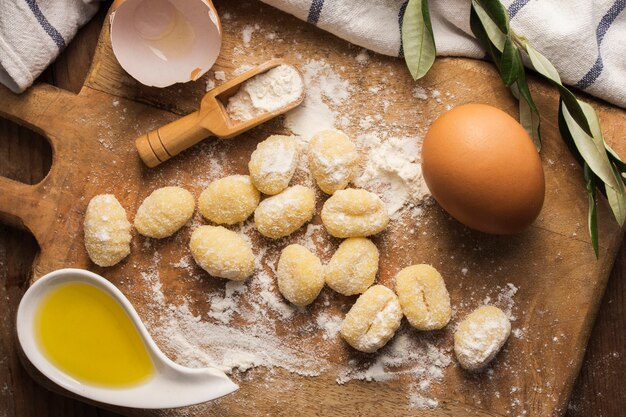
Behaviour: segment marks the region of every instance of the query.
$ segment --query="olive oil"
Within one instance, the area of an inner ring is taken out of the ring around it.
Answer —
[[[117,301],[104,291],[88,283],[67,283],[54,288],[42,300],[35,317],[35,329],[37,341],[48,360],[62,371],[82,383],[112,387],[121,387],[139,384],[149,379],[154,373],[154,366],[145,345],[133,323],[124,310]]]

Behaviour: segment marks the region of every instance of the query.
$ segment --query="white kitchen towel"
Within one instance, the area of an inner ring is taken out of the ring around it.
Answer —
[[[528,38],[536,49],[546,56],[556,67],[565,83],[583,90],[590,94],[622,107],[626,107],[626,9],[626,0],[501,0],[510,13],[512,27],[515,32]],[[400,29],[407,0],[261,0],[266,3],[294,15],[355,44],[382,54],[396,56],[402,56]],[[485,54],[473,37],[469,25],[470,0],[431,0],[429,3],[438,55],[483,58]]]
[[[97,11],[100,2],[93,0],[0,0],[0,82],[16,93],[24,91],[58,55],[74,36],[79,27],[86,23]]]

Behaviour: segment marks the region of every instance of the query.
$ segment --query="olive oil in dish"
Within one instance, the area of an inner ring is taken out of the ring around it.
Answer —
[[[48,360],[61,370],[82,383],[110,387],[126,387],[140,384],[150,379],[155,374],[155,368],[144,343],[133,323],[119,303],[107,293],[93,285],[81,282],[61,284],[46,295],[39,306],[35,316],[35,332],[37,342]]]

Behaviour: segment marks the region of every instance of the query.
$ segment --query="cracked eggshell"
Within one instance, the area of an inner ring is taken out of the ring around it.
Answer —
[[[213,66],[220,52],[222,33],[221,25],[216,11],[211,1],[199,0],[188,1],[150,0],[127,0],[118,2],[114,5],[115,9],[110,16],[110,32],[112,47],[115,55],[124,70],[134,78],[145,85],[157,87],[166,87],[179,82],[185,82],[197,80]]]

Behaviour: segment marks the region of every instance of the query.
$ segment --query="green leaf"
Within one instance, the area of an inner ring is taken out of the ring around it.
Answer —
[[[501,52],[503,51],[506,39],[506,35],[492,19],[479,3],[477,0],[472,0],[472,7],[475,11],[479,19],[484,30],[492,44]]]
[[[588,196],[589,207],[588,212],[588,230],[594,252],[597,260],[599,256],[599,245],[597,221],[597,206],[595,192],[596,186],[594,182],[594,175],[591,171],[588,165],[585,164],[583,170],[586,183],[586,188]]]
[[[532,140],[538,152],[541,150],[540,120],[538,112],[532,110],[529,104],[524,98],[519,101],[519,114],[520,122],[525,129],[528,133]]]
[[[578,151],[576,145],[567,125],[565,118],[563,114],[564,104],[562,100],[559,101],[558,119],[558,123],[560,134],[563,140],[567,146],[570,152],[575,158],[581,167],[583,167],[585,163],[584,160]]]
[[[405,61],[414,80],[416,80],[424,76],[432,66],[435,60],[436,54],[436,49],[430,16],[428,6],[428,0],[409,0],[403,19],[402,30],[402,38]]]
[[[501,59],[500,70],[501,77],[507,87],[512,85],[520,76],[520,72],[524,73],[524,70],[519,51],[517,47],[513,42],[510,36],[507,35]]]
[[[605,142],[604,145],[609,157],[612,161],[622,173],[626,173],[626,162],[624,162],[610,146]]]
[[[505,34],[509,34],[509,17],[507,11],[499,0],[477,0],[481,7],[486,13],[492,21],[496,24],[500,31]]]
[[[617,189],[618,185],[613,174],[613,170],[605,149],[602,137],[594,137],[587,135],[571,115],[567,106],[562,106],[563,112],[563,117],[569,131],[578,151],[589,167],[601,180],[612,188]]]
[[[556,84],[560,92],[560,96],[564,103],[570,115],[580,127],[587,135],[592,136],[592,132],[587,119],[581,107],[579,102],[572,92],[560,84]]]
[[[617,191],[605,184],[605,187],[607,199],[612,210],[616,220],[621,227],[626,219],[626,192],[624,183],[616,167],[612,165],[615,178],[619,185]]]
[[[560,85],[561,81],[560,77],[556,69],[549,60],[533,48],[527,41],[525,45],[527,53],[535,70],[545,77],[551,80]]]

